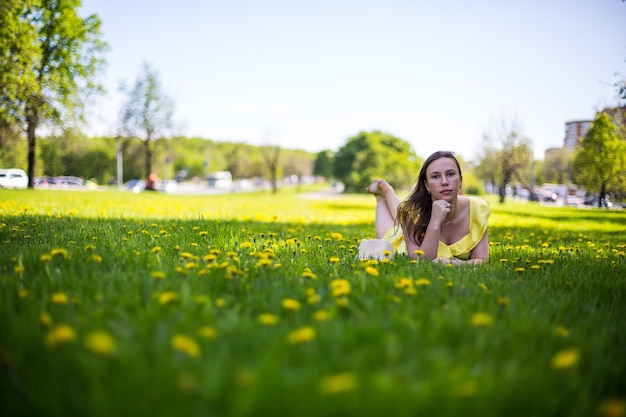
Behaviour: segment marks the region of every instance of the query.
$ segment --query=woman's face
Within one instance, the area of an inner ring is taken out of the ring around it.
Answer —
[[[462,183],[462,178],[456,163],[454,159],[443,157],[434,161],[427,167],[426,174],[425,187],[430,193],[433,201],[442,199],[450,202],[456,199]]]

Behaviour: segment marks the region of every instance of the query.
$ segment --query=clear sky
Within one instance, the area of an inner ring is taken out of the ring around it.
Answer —
[[[132,84],[146,61],[159,73],[165,92],[174,100],[177,134],[223,141],[238,141],[255,145],[268,144],[314,151],[339,149],[347,139],[361,131],[381,130],[408,141],[422,158],[439,149],[454,151],[467,159],[475,158],[485,135],[497,126],[517,124],[523,135],[531,138],[536,159],[543,159],[545,149],[563,144],[565,121],[593,118],[596,110],[617,104],[616,81],[626,77],[626,2],[619,0],[455,0],[443,1],[421,0],[83,0],[82,15],[97,13],[102,20],[104,36],[111,48],[107,55],[108,65],[101,80],[109,92],[90,108],[90,134],[115,135],[118,111],[125,97],[117,90],[122,79]]]

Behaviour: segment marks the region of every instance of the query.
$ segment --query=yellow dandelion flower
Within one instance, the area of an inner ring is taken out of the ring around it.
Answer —
[[[329,258],[329,263],[338,263],[340,259],[339,258],[339,257],[334,256]]]
[[[430,280],[429,280],[425,278],[420,278],[415,281],[416,285],[421,286],[430,286],[431,284]]]
[[[314,293],[307,295],[307,303],[309,304],[313,304],[317,303],[321,300],[321,296],[318,294]]]
[[[336,302],[337,307],[344,308],[348,308],[350,303],[347,297],[343,296],[344,297],[340,297],[336,298]]]
[[[365,269],[365,272],[370,275],[374,276],[378,276],[379,274],[378,270],[375,268],[371,266],[367,266]]]
[[[42,326],[46,327],[50,326],[52,322],[52,318],[49,314],[44,312],[45,313],[41,313],[39,321]]]
[[[566,327],[562,326],[557,326],[554,330],[554,334],[558,337],[565,338],[569,336],[569,331]]]
[[[291,344],[300,344],[309,342],[315,339],[316,335],[316,332],[314,328],[310,326],[305,326],[291,332],[287,336],[287,341]]]
[[[454,283],[452,282],[447,282],[446,285],[447,288],[452,288],[454,287]]]
[[[401,289],[408,288],[413,286],[413,282],[410,278],[402,277],[398,277],[400,278],[396,278],[394,284],[396,288]]]
[[[226,304],[225,300],[222,298],[217,298],[215,301],[215,305],[218,307],[224,307]]]
[[[568,349],[557,352],[553,357],[551,362],[551,366],[553,369],[562,370],[568,369],[576,365],[579,360],[580,356],[578,349]]]
[[[342,234],[338,233],[331,233],[331,237],[336,240],[342,240],[343,238]]]
[[[60,248],[55,248],[57,249],[52,249],[50,253],[53,257],[57,256],[65,258],[69,257],[68,256],[68,252],[66,249]]]
[[[161,271],[153,271],[151,274],[152,278],[159,280],[164,279],[166,276],[165,272]]]
[[[300,303],[296,300],[289,298],[287,298],[282,300],[282,307],[287,310],[298,311],[301,307]]]
[[[334,279],[329,285],[332,290],[333,296],[338,297],[348,295],[351,291],[351,287],[350,282],[344,279]]]
[[[27,289],[21,288],[18,292],[18,296],[20,299],[24,299],[24,298],[28,297],[29,293]]]
[[[515,272],[521,273],[525,272],[525,268],[521,267],[519,267],[515,269]]]
[[[110,355],[115,351],[116,345],[114,338],[106,332],[102,331],[94,331],[87,334],[84,341],[86,348],[91,352],[98,355]]]
[[[535,264],[531,266],[531,269],[534,270],[538,270],[540,269],[540,265],[536,264]]]
[[[174,350],[185,354],[190,357],[196,357],[200,356],[201,352],[200,347],[195,340],[187,336],[179,334],[177,334],[172,337],[171,342],[171,346]]]
[[[419,257],[419,256],[423,256],[425,254],[423,250],[417,249],[415,251],[414,249],[414,254]]]
[[[198,330],[198,335],[204,338],[209,339],[214,339],[217,337],[217,333],[214,327],[210,326],[204,326]]]
[[[46,340],[46,344],[51,347],[54,347],[71,342],[76,339],[76,334],[73,328],[67,325],[61,324],[53,328],[47,335]]]
[[[266,267],[272,265],[272,260],[263,258],[265,259],[259,259],[258,263],[257,261],[257,266],[262,267]]]
[[[321,393],[330,395],[335,394],[351,391],[355,389],[357,385],[357,379],[354,374],[349,372],[342,373],[333,375],[323,378],[320,382],[319,387]]]
[[[199,236],[203,237],[208,235],[208,232],[206,231],[201,231],[200,233],[199,231]]]
[[[160,246],[156,246],[151,249],[152,254],[153,253],[159,253],[163,250],[162,249]]]
[[[509,304],[510,303],[508,298],[504,297],[498,297],[497,302],[498,305],[502,307],[507,307]]]
[[[508,262],[508,259],[504,258],[502,259],[500,259],[500,263],[504,264]]]
[[[206,254],[203,258],[204,261],[209,262],[214,262],[217,258],[217,256],[213,254],[209,253],[211,254]]]
[[[101,263],[103,259],[101,255],[97,254],[92,254],[91,259],[93,261],[99,263]]]
[[[166,304],[170,303],[178,299],[177,293],[169,291],[171,292],[164,292],[160,294],[159,293],[158,300],[159,298],[159,303],[163,305]]]
[[[58,293],[54,293],[51,297],[53,303],[58,304],[68,304],[69,300],[68,295],[63,292],[56,292]]]
[[[279,321],[279,317],[277,315],[268,313],[261,313],[257,318],[260,324],[264,325],[265,326],[272,326],[276,325]]]
[[[248,249],[253,245],[249,242],[243,242],[241,245],[241,247],[245,249]]]
[[[313,317],[314,320],[318,322],[324,322],[329,320],[330,319],[330,315],[328,311],[324,310],[317,310],[319,311],[314,312]]]
[[[24,272],[25,268],[21,265],[16,265],[14,268],[14,272],[17,274],[22,274]]]
[[[303,278],[313,279],[315,279],[318,277],[309,269],[305,269],[302,275]]]
[[[624,399],[615,398],[611,398],[606,400],[601,403],[598,409],[599,412],[602,417],[622,417],[626,416],[626,404]]]
[[[40,256],[40,261],[44,263],[48,263],[52,260],[52,256],[49,254],[44,254]]]
[[[487,327],[493,325],[494,319],[490,314],[480,312],[474,314],[471,319],[471,323],[473,326],[480,327]]]

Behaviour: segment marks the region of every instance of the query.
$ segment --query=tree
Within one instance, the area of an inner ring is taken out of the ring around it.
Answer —
[[[501,204],[505,201],[506,187],[516,181],[528,187],[530,181],[532,166],[532,157],[531,140],[519,134],[519,128],[514,123],[507,127],[506,123],[503,123],[501,128],[494,134],[485,134],[485,140],[487,144],[483,147],[483,155],[476,170],[477,175],[484,180],[491,181],[498,189]]]
[[[575,154],[570,148],[554,148],[547,151],[540,171],[541,179],[545,182],[561,184],[565,184],[573,181],[573,161]]]
[[[269,171],[271,187],[274,194],[277,193],[278,187],[279,161],[280,163],[281,148],[277,146],[271,145],[266,145],[259,147],[259,149],[261,156],[265,162],[266,166]]]
[[[25,127],[28,141],[28,165],[29,185],[32,189],[35,174],[37,129],[45,123],[64,124],[71,120],[81,120],[87,98],[93,93],[102,91],[102,87],[92,81],[104,62],[101,55],[108,47],[101,39],[101,22],[97,15],[91,15],[85,18],[80,17],[77,12],[81,0],[4,0],[0,10],[1,19],[0,44],[1,54],[0,63],[1,106],[0,117],[4,124],[10,123]]]
[[[152,168],[153,158],[152,150],[153,142],[157,137],[163,134],[173,126],[174,103],[163,91],[158,73],[150,67],[149,63],[144,63],[140,74],[136,80],[132,89],[128,90],[124,84],[119,88],[127,94],[127,100],[122,109],[120,115],[121,130],[125,136],[142,138],[144,145],[144,155],[145,177],[149,176],[153,172]]]
[[[323,177],[328,179],[333,177],[333,164],[334,156],[331,150],[324,150],[317,153],[314,164],[313,173],[314,175]]]
[[[626,181],[626,142],[620,138],[617,127],[611,121],[610,117],[602,111],[595,118],[593,123],[584,138],[574,160],[574,166],[576,181],[590,192],[599,193],[598,206],[601,206],[601,202],[605,199],[606,193],[613,188],[620,188]]]
[[[408,187],[418,175],[421,162],[412,149],[409,143],[401,139],[379,131],[362,132],[348,139],[345,145],[340,148],[334,157],[334,173],[336,178],[344,183],[346,192],[362,192],[375,178],[384,178],[396,187]]]

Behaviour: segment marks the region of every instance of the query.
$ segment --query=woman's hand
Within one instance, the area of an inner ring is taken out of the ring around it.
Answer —
[[[440,227],[452,209],[452,205],[448,201],[444,200],[434,200],[432,206],[431,219],[430,221],[435,223],[436,226]]]

